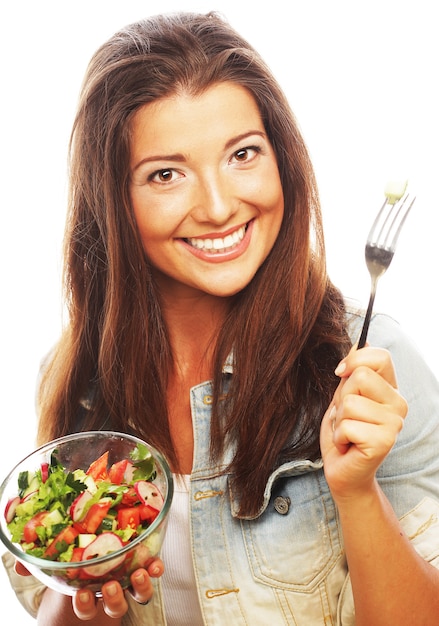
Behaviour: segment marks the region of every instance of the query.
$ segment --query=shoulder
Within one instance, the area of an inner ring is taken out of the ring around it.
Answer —
[[[422,358],[416,345],[412,338],[406,333],[397,320],[388,314],[378,310],[373,312],[372,316],[367,340],[370,345],[381,347],[390,351],[394,356],[412,354]],[[363,306],[357,301],[350,299],[346,299],[345,303],[347,326],[350,337],[353,343],[357,341],[360,335],[366,312]]]
[[[394,318],[387,314],[379,311],[374,311],[372,315],[368,337],[368,343],[382,347],[387,348],[394,342],[401,339],[407,342],[408,338],[404,333],[399,323]],[[364,307],[356,300],[346,298],[345,302],[346,316],[349,334],[353,343],[358,340],[364,320],[366,311]]]

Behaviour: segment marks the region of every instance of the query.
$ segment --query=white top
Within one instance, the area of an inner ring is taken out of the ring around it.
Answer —
[[[203,626],[204,622],[200,610],[192,558],[190,535],[189,512],[189,475],[179,476],[174,476],[174,495],[168,519],[166,532],[160,555],[165,565],[165,571],[161,579],[167,626]]]

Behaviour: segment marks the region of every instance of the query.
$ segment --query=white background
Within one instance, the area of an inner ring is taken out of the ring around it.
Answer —
[[[95,49],[121,26],[159,11],[218,9],[265,57],[290,99],[314,161],[322,198],[330,277],[348,295],[367,302],[370,279],[364,263],[364,242],[373,218],[382,201],[385,182],[394,175],[407,177],[417,200],[403,232],[393,263],[379,284],[376,306],[395,316],[418,345],[437,376],[439,372],[436,337],[438,244],[436,240],[438,197],[439,96],[437,88],[439,44],[434,0],[370,0],[366,3],[349,0],[273,0],[263,3],[244,0],[175,1],[99,0],[52,1],[12,0],[1,4],[1,192],[0,268],[2,300],[1,339],[1,405],[0,478],[26,453],[33,449],[35,432],[34,389],[40,359],[57,339],[61,326],[60,270],[62,234],[65,214],[67,145],[80,85],[88,61]],[[12,614],[21,626],[32,622],[17,604],[1,569],[0,578],[3,615]]]

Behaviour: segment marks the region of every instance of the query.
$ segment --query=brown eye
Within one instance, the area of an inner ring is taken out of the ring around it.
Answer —
[[[246,163],[252,161],[257,155],[261,153],[261,148],[257,146],[249,146],[240,149],[233,153],[232,161],[240,163]]]
[[[243,161],[247,159],[248,157],[248,149],[241,149],[235,153],[235,156],[236,160],[241,161]]]
[[[173,175],[172,170],[166,169],[165,170],[161,170],[157,172],[156,177],[162,182],[169,182],[172,178]]]
[[[184,174],[181,172],[172,168],[163,168],[161,169],[157,169],[152,172],[147,177],[148,183],[152,184],[165,186],[165,185],[173,183],[184,177]]]

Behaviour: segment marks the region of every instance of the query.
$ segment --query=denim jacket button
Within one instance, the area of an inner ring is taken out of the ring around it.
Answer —
[[[274,503],[274,507],[276,511],[277,512],[282,515],[284,515],[288,513],[291,501],[289,497],[279,496],[275,498]]]

